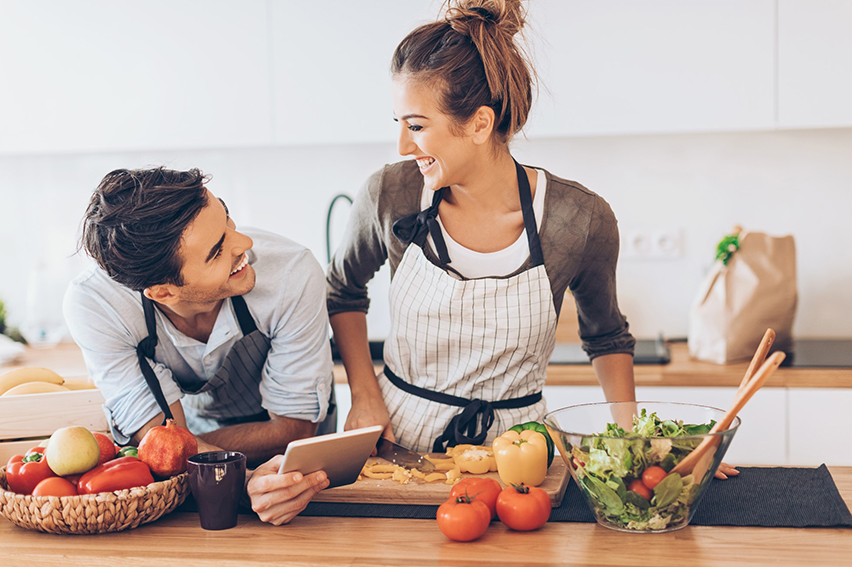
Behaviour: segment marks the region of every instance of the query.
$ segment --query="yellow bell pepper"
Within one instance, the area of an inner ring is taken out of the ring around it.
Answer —
[[[538,486],[543,482],[547,474],[547,464],[548,458],[547,441],[541,433],[531,430],[526,430],[519,432],[510,430],[495,439],[492,446],[499,476],[505,485],[517,485]]]
[[[485,446],[471,445],[460,445],[447,449],[447,453],[452,457],[455,464],[459,468],[461,472],[468,472],[472,474],[483,474],[497,470],[497,466],[491,448]]]

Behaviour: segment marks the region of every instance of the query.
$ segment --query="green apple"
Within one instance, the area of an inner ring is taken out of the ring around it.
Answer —
[[[100,452],[98,442],[89,430],[81,426],[71,426],[56,430],[50,438],[45,453],[49,468],[59,476],[63,476],[84,473],[96,466],[99,460]]]

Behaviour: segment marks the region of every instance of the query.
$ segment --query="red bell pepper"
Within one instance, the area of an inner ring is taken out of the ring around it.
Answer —
[[[112,460],[97,466],[83,475],[78,482],[77,488],[79,495],[122,490],[139,486],[146,486],[155,481],[147,464],[137,458],[129,456]]]
[[[47,460],[44,456],[44,448],[38,447],[29,450],[26,455],[14,455],[6,465],[6,476],[9,489],[16,493],[30,495],[37,484],[42,480],[56,476],[47,464]]]

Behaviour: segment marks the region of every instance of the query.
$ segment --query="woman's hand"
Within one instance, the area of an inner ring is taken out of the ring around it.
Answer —
[[[733,466],[729,465],[725,463],[721,463],[715,474],[715,479],[726,479],[730,476],[736,476],[740,474],[738,470]]]
[[[348,415],[344,426],[344,430],[348,430],[377,425],[382,425],[385,427],[382,433],[382,436],[392,441],[396,441],[390,422],[389,414],[380,393],[378,396],[371,396],[353,397],[351,410]],[[372,455],[377,454],[374,448]]]
[[[251,507],[258,515],[262,521],[276,525],[280,525],[288,523],[303,510],[314,496],[330,484],[324,471],[319,471],[306,475],[296,472],[278,474],[283,455],[277,455],[254,470],[247,484],[247,492],[251,502]]]
[[[379,392],[379,395],[369,395],[354,397],[353,395],[352,405],[344,426],[344,430],[348,430],[377,425],[384,425],[386,433],[390,431],[390,417],[384,402]],[[393,440],[392,435],[389,439]],[[383,436],[388,436],[383,433]]]

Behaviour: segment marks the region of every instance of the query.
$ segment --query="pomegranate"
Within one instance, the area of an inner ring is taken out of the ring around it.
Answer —
[[[138,458],[147,464],[155,475],[161,477],[169,477],[184,472],[186,468],[187,458],[197,453],[197,442],[194,436],[188,429],[179,426],[170,418],[165,425],[152,427],[145,435],[138,446]]]

